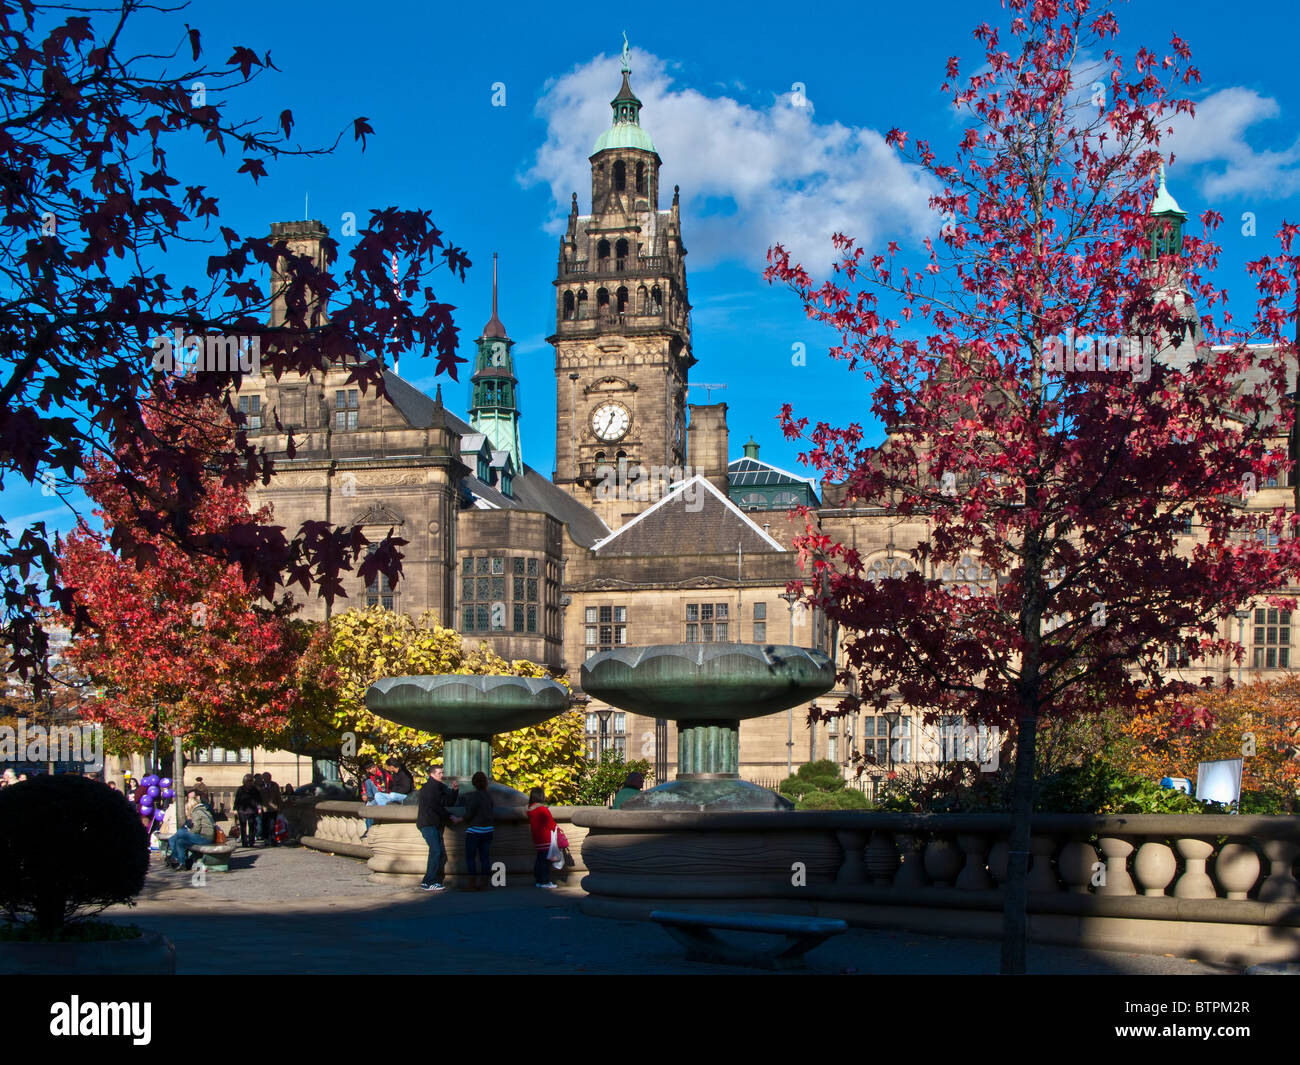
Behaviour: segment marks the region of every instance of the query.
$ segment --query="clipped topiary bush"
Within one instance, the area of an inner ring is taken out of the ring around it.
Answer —
[[[65,923],[88,917],[114,904],[131,904],[144,885],[149,859],[147,832],[124,796],[96,781],[71,775],[42,775],[0,790],[0,905],[11,922],[32,921],[40,938],[56,938]]]
[[[864,794],[856,789],[842,788],[834,791],[811,790],[796,802],[796,810],[864,810],[873,809],[871,804]]]

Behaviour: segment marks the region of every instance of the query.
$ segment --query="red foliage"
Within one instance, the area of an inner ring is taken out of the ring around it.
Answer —
[[[60,562],[76,603],[88,613],[92,626],[73,641],[67,657],[104,689],[103,697],[87,702],[85,716],[139,736],[180,732],[190,744],[254,742],[259,734],[280,729],[296,697],[291,679],[303,635],[290,619],[291,604],[260,604],[256,585],[222,557],[221,540],[252,522],[267,523],[270,512],[250,514],[243,489],[209,474],[198,506],[188,516],[192,541],[210,549],[209,555],[182,550],[171,538],[140,527],[136,497],[116,481],[112,462],[96,463],[85,479],[85,491],[97,502],[104,535],[84,525],[64,542]],[[185,441],[185,446],[218,453],[236,432],[221,409],[211,404],[196,409],[174,406],[169,414],[151,413],[145,423],[157,437]],[[175,482],[159,472],[144,486],[151,498],[164,498],[176,490]]]

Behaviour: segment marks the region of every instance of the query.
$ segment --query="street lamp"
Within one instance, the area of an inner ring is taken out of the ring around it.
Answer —
[[[1244,624],[1250,615],[1250,611],[1244,608],[1236,610],[1234,615],[1238,621],[1238,643],[1243,647],[1243,652],[1242,659],[1244,659]],[[1239,659],[1238,666],[1238,686],[1242,685],[1242,675],[1243,661]]]
[[[603,755],[607,747],[608,731],[608,723],[612,710],[607,708],[606,709],[595,711],[599,720],[599,726],[597,760],[598,763],[603,760]]]
[[[793,774],[792,764],[793,738],[793,707],[787,709],[787,778]],[[793,624],[795,603],[799,598],[799,594],[792,592],[783,592],[778,596],[787,602],[789,614],[789,645],[794,646]]]

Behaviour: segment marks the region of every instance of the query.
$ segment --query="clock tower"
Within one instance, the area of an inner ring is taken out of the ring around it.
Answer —
[[[648,133],[639,124],[640,101],[632,92],[625,46],[621,88],[612,102],[613,123],[598,139],[590,159],[592,177],[591,214],[581,216],[575,192],[565,234],[561,237],[556,282],[556,333],[548,338],[556,352],[557,397],[555,482],[593,510],[614,530],[657,500],[656,479],[678,475],[686,460],[686,393],[688,368],[692,365],[690,322],[677,189],[668,210],[659,210],[659,175],[661,160]]]

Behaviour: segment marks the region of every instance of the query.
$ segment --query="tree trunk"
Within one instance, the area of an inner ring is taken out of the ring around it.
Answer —
[[[1017,723],[1016,763],[1012,801],[1008,864],[1004,906],[1001,969],[1002,975],[1023,975],[1026,971],[1027,939],[1027,874],[1031,833],[1037,716],[1027,715]]]

